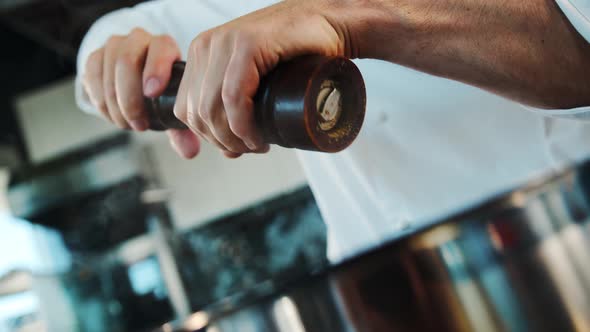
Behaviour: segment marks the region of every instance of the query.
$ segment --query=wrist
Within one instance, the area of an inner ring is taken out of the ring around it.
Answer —
[[[352,58],[370,58],[384,60],[398,63],[416,53],[420,46],[424,44],[421,31],[425,30],[425,21],[420,13],[409,8],[412,4],[402,6],[397,2],[389,0],[326,0],[323,13],[339,36],[342,44],[343,55]]]

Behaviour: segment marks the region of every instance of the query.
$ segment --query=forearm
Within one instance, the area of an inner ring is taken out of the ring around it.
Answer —
[[[544,108],[567,108],[590,105],[590,44],[579,35],[552,0],[529,0],[525,1],[503,0],[373,0],[340,2],[341,16],[353,2],[355,6],[360,6],[364,9],[349,12],[350,23],[339,24],[347,20],[331,19],[346,45],[345,53],[353,57],[380,58],[435,75],[456,80],[479,87],[529,105]]]

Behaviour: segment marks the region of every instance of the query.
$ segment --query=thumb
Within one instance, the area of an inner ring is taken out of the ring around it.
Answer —
[[[200,140],[192,131],[188,130],[180,130],[174,129],[172,130],[168,130],[167,133],[169,137],[171,145],[176,152],[182,157],[186,159],[191,159],[198,155],[200,148]]]

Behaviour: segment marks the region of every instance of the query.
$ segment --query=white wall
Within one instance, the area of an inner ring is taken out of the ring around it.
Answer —
[[[293,151],[276,147],[272,147],[270,154],[245,156],[236,160],[229,160],[205,143],[199,156],[194,161],[186,161],[175,155],[168,145],[165,134],[147,134],[139,134],[141,144],[147,146],[150,153],[155,159],[156,169],[160,176],[163,185],[172,191],[170,206],[178,227],[182,228],[191,227],[206,221],[213,217],[220,216],[258,201],[305,184],[305,178]],[[114,126],[78,110],[74,102],[73,80],[66,80],[19,98],[17,102],[18,114],[32,161],[42,161],[54,157],[64,151],[79,147],[89,142],[117,132]]]
[[[187,161],[180,158],[170,149],[167,140],[157,140],[151,145],[152,153],[155,157],[163,185],[173,190],[170,202],[176,224],[180,228],[190,227],[196,223],[200,223],[248,205],[260,200],[300,186],[306,182],[297,159],[293,151],[277,147],[271,148],[271,152],[266,155],[247,155],[235,160],[226,159],[214,148],[204,143],[200,155],[192,161]]]
[[[105,121],[79,111],[74,100],[74,84],[72,78],[51,85],[18,98],[16,103],[17,107],[19,123],[23,132],[31,160],[35,162],[44,161],[68,150],[74,149],[94,140],[116,132],[116,128]]]

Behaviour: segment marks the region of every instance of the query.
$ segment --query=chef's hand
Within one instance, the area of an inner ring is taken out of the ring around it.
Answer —
[[[144,108],[144,95],[150,97],[156,97],[162,94],[170,79],[173,62],[181,58],[181,54],[175,41],[168,35],[155,36],[141,29],[134,29],[130,34],[123,36],[112,36],[103,47],[92,53],[87,60],[83,84],[92,104],[98,109],[105,118],[123,129],[132,129],[138,131],[145,131],[149,125],[147,115]],[[196,135],[189,130],[168,130],[168,135],[175,150],[182,156],[186,158],[191,158],[199,154],[200,142]]]
[[[181,82],[174,112],[177,118],[184,122],[191,129],[221,149],[225,149],[238,154],[254,151],[263,152],[268,150],[268,145],[263,140],[260,132],[255,123],[253,99],[261,78],[279,63],[302,54],[343,55],[343,49],[340,36],[322,14],[324,1],[304,1],[285,1],[252,13],[198,35],[191,43],[184,75]]]
[[[554,2],[545,0],[513,1],[459,0],[285,0],[273,6],[262,9],[200,34],[191,44],[186,68],[175,109],[176,116],[193,130],[221,148],[238,153],[268,149],[254,123],[253,98],[261,78],[280,62],[302,54],[337,55],[353,58],[371,58],[385,60],[435,75],[470,84],[528,105],[544,108],[567,108],[590,105],[590,45],[575,31]]]

